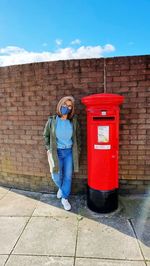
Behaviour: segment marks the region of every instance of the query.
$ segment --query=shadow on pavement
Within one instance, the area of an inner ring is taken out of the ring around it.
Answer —
[[[72,195],[70,198],[70,202],[72,206],[72,210],[68,212],[64,210],[62,206],[61,201],[56,198],[56,194],[50,194],[46,193],[34,192],[27,191],[15,189],[9,189],[8,187],[8,192],[0,200],[4,199],[4,197],[10,193],[14,193],[37,200],[37,204],[34,210],[34,212],[30,215],[34,216],[67,217],[71,215],[76,214],[79,221],[83,220],[85,218],[95,221],[100,224],[101,223],[131,237],[136,238],[142,242],[146,246],[150,247],[150,195],[145,195],[123,196],[119,196],[119,205],[118,210],[112,213],[106,214],[102,214],[96,213],[90,210],[87,206],[86,199],[86,195]],[[6,216],[13,215],[11,213]],[[0,215],[3,215],[0,210]],[[47,206],[45,209],[45,203]],[[6,205],[5,208],[9,208]],[[0,207],[1,210],[1,204]]]

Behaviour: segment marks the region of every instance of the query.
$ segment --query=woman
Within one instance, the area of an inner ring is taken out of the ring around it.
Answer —
[[[79,157],[81,148],[80,145],[80,131],[79,124],[77,119],[77,115],[74,114],[74,105],[75,99],[71,96],[64,97],[58,102],[57,107],[56,114],[52,116],[49,116],[48,120],[45,126],[44,132],[43,134],[47,151],[49,165],[52,178],[57,187],[58,187],[57,198],[60,199],[63,206],[65,210],[71,210],[71,206],[68,200],[71,191],[72,175],[73,171],[78,173],[79,169]]]

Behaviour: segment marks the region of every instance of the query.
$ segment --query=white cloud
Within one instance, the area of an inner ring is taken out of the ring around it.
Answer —
[[[111,52],[115,51],[115,47],[114,46],[110,44],[106,44],[103,49],[104,49],[105,52]]]
[[[0,50],[0,54],[7,54],[5,55],[17,54],[26,52],[26,50],[22,48],[14,46],[6,46],[8,47],[2,48]]]
[[[116,48],[114,46],[110,44],[106,44],[104,47],[100,46],[82,46],[77,49],[74,49],[70,47],[62,48],[60,48],[53,52],[47,51],[39,52],[34,52],[28,51],[22,48],[14,46],[9,46],[0,49],[0,66],[4,66],[20,64],[36,62],[53,61],[71,59],[93,58],[96,58],[103,57],[105,53],[113,52]]]
[[[72,41],[71,44],[73,45],[80,44],[82,42],[78,39],[76,39]]]
[[[62,44],[62,40],[60,39],[56,39],[55,41],[58,46],[60,46]]]

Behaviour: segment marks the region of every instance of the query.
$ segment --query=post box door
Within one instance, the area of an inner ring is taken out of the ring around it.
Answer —
[[[89,128],[88,137],[88,151],[89,149],[88,156],[89,168],[88,170],[89,176],[88,180],[89,186],[95,189],[102,190],[108,190],[113,189],[118,187],[118,129],[115,117],[93,117],[92,122]]]

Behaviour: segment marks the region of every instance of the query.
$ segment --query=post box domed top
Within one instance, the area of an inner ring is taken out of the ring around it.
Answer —
[[[94,94],[87,96],[83,97],[81,101],[83,101],[81,102],[87,106],[91,106],[106,105],[118,105],[122,104],[124,100],[124,96],[123,96],[116,94],[108,94],[103,93],[99,94]]]

